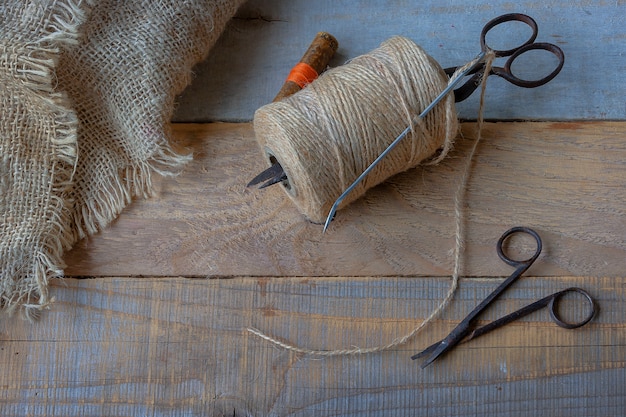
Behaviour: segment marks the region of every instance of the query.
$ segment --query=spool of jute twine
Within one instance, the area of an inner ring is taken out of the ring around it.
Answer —
[[[435,162],[443,158],[450,148],[459,128],[452,93],[421,120],[414,119],[447,85],[449,80],[440,65],[411,40],[403,37],[393,37],[371,52],[356,58],[341,67],[329,70],[301,91],[283,100],[266,105],[256,111],[254,121],[256,138],[270,162],[278,161],[289,178],[283,184],[287,193],[307,219],[316,223],[323,223],[333,203],[341,194],[407,126],[412,125],[412,131],[370,174],[343,202],[340,208],[359,198],[370,188],[401,172],[414,167],[430,157]]]
[[[298,346],[269,335],[255,328],[248,328],[247,331],[256,336],[286,350],[297,353],[330,357],[334,356],[379,353],[406,344],[416,336],[421,330],[444,310],[451,300],[457,289],[461,271],[462,254],[464,243],[463,198],[471,170],[474,155],[480,141],[483,122],[484,102],[487,81],[495,56],[494,51],[488,50],[484,58],[484,75],[481,81],[481,91],[477,126],[476,139],[466,160],[454,199],[455,224],[454,267],[451,276],[451,285],[448,291],[437,307],[408,333],[383,345],[368,347],[356,347],[327,350]],[[383,78],[389,77],[388,71],[395,67],[404,70],[403,74],[411,73],[413,77],[425,77],[419,80],[408,77],[399,82],[397,77],[391,77],[394,91],[376,90],[383,94],[400,95],[407,83],[432,87],[443,71],[435,61],[424,53],[422,49],[406,38],[395,37],[384,43],[377,49],[371,53],[353,60],[349,65],[362,62],[370,62],[376,69],[374,74],[386,74]],[[438,149],[433,145],[438,142],[441,149],[439,156],[432,161],[437,162],[445,156],[451,147],[453,139],[457,131],[457,121],[454,112],[454,100],[451,94],[445,102],[440,103],[424,120],[416,121],[417,125],[411,135],[404,140],[414,142],[421,139],[422,143],[410,143],[411,156],[416,156],[407,163],[407,169],[417,160],[416,164],[432,155]],[[446,85],[453,82],[466,69],[476,64],[482,58],[476,58],[458,69],[449,80],[443,73],[443,84],[439,84],[439,92],[434,90],[413,92],[420,97],[425,97],[425,93],[431,95],[431,99],[417,99],[422,104],[416,111],[410,107],[414,102],[409,95],[402,98],[400,107],[395,113],[408,112],[403,114],[402,121],[412,120],[410,111],[419,114]],[[267,155],[271,158],[277,158],[282,164],[284,160],[278,159],[283,153],[274,152],[272,146],[276,146],[271,138],[263,135],[266,121],[272,119],[274,124],[288,119],[270,118],[265,114],[269,109],[260,108],[255,116],[255,130],[260,142],[264,144]],[[308,119],[312,121],[331,123],[337,131],[341,128],[337,125],[343,121],[350,121],[350,116],[354,113],[348,113],[336,120],[329,120],[329,116],[312,113]],[[380,172],[372,171],[372,176],[376,176],[375,180],[367,182],[354,192],[354,196],[349,200],[344,201],[344,205],[357,198],[369,188],[385,179],[380,176]],[[360,132],[369,134],[387,131],[376,123],[370,124],[371,118],[364,121]],[[297,137],[299,132],[289,125],[281,126],[272,125],[276,132],[284,132],[283,135],[291,134]],[[287,184],[286,188],[301,209],[312,205],[301,206],[296,198],[299,183]],[[388,114],[381,118],[375,113],[356,112],[357,116],[367,115],[378,121],[392,120],[393,116]],[[322,179],[331,178],[330,174],[315,168],[312,164],[307,164],[313,172],[317,172],[317,177]],[[315,84],[319,86],[321,81],[341,69],[329,71],[327,75],[309,86]],[[306,125],[310,128],[306,133],[320,134],[323,129],[316,129],[312,126]],[[408,67],[415,64],[423,73],[419,74],[411,72]],[[279,112],[287,107],[274,104],[265,107],[278,107],[271,112]],[[333,77],[328,85],[336,87],[346,78],[338,77],[341,82],[334,82]],[[411,53],[410,57],[397,56],[400,50]],[[325,91],[318,88],[308,91],[318,95]],[[350,97],[352,102],[363,99],[363,94],[356,97]],[[305,160],[307,155],[303,153],[296,161]],[[379,111],[394,110],[390,107],[378,108]],[[387,159],[400,158],[392,152]],[[307,93],[307,88],[296,95],[303,96]],[[370,144],[363,144],[360,149],[368,149]],[[298,155],[298,150],[290,150],[291,154]],[[400,145],[393,150],[402,149],[406,152],[406,145],[403,149]],[[335,199],[331,198],[332,201],[323,204],[332,205]],[[288,117],[294,114],[283,110]],[[318,148],[312,147],[306,151],[311,152]],[[345,164],[340,162],[336,164],[343,168]],[[284,170],[289,174],[288,167],[283,165]],[[329,100],[323,100],[324,104],[329,105]],[[391,67],[387,66],[391,61],[395,64]],[[291,101],[296,101],[297,97],[292,96]],[[335,99],[340,99],[341,95],[336,95]],[[430,126],[438,122],[440,126]],[[433,132],[441,134],[436,137]],[[386,140],[393,140],[397,134],[391,138]],[[321,210],[323,217],[325,209]],[[435,128],[432,132],[429,127]],[[424,83],[424,79],[430,80]],[[278,151],[282,148],[274,148]],[[311,100],[316,97],[312,95]],[[429,145],[424,144],[425,140]],[[367,98],[372,99],[371,95]]]

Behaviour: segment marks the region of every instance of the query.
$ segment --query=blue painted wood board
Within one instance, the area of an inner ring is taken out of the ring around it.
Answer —
[[[504,13],[521,12],[534,17],[539,26],[538,41],[555,43],[565,51],[566,64],[557,78],[545,86],[530,90],[513,86],[496,77],[491,77],[488,88],[485,117],[496,120],[626,120],[626,84],[624,78],[626,67],[625,1],[530,1],[515,3],[503,0],[485,1],[371,1],[322,0],[314,2],[300,1],[249,0],[230,23],[207,59],[195,68],[195,78],[191,86],[180,96],[174,121],[198,122],[217,121],[247,121],[252,119],[255,110],[273,99],[291,68],[300,58],[317,32],[323,30],[332,33],[339,41],[339,51],[330,66],[337,66],[358,55],[369,52],[391,36],[398,35],[409,37],[419,44],[444,67],[462,64],[476,55],[479,50],[479,36],[484,23]],[[460,119],[477,119],[478,92],[473,97],[457,106]],[[522,39],[524,34],[513,24],[515,33],[508,33],[500,26],[498,35]],[[541,57],[533,55],[519,67],[533,67]]]

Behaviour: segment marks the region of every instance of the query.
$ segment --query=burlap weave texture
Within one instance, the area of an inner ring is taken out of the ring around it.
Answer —
[[[176,97],[190,81],[192,65],[203,59],[243,0],[188,1],[160,0],[99,1],[63,0],[9,0],[0,5],[0,275],[0,310],[12,311],[21,306],[29,318],[49,304],[48,281],[63,274],[62,254],[79,239],[97,232],[108,225],[135,196],[145,197],[151,194],[151,174],[156,173],[168,175],[177,173],[190,156],[177,154],[171,147],[169,125]]]

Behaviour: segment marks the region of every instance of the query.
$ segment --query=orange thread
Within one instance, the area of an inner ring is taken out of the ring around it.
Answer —
[[[297,84],[300,88],[304,88],[308,84],[314,81],[318,77],[318,73],[313,67],[306,63],[300,62],[294,66],[289,75],[286,81],[291,81]]]

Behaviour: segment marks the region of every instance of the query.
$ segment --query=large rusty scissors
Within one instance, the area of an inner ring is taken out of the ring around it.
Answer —
[[[535,43],[538,33],[538,26],[535,20],[529,16],[518,13],[512,13],[499,16],[488,22],[481,31],[480,40],[481,50],[485,53],[490,50],[494,52],[496,58],[503,57],[509,57],[503,67],[492,66],[488,75],[496,75],[517,86],[528,88],[534,88],[546,84],[559,74],[564,64],[564,53],[558,46],[548,43]],[[516,76],[511,68],[515,61],[522,55],[532,50],[543,50],[553,54],[557,59],[557,65],[550,73],[539,79],[529,80]],[[517,47],[505,50],[492,49],[487,43],[487,34],[496,26],[512,21],[524,23],[532,29],[531,36],[523,43]],[[485,70],[485,62],[474,67],[467,75],[471,75],[470,79],[460,87],[454,90],[456,103],[462,101],[469,97],[477,88],[480,84]],[[444,70],[449,77],[460,67],[449,67]]]

